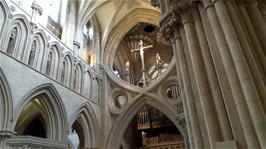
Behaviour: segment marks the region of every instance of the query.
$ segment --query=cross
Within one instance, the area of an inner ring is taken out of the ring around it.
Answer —
[[[141,39],[139,43],[139,48],[131,50],[131,52],[140,51],[140,55],[142,64],[142,69],[143,73],[142,71],[143,75],[142,73],[142,78],[144,86],[146,86],[145,72],[144,59],[144,49],[152,48],[154,46],[151,45],[143,47],[143,42]]]

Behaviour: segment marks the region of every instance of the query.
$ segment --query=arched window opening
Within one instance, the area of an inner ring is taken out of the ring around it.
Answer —
[[[88,98],[90,98],[91,92],[91,77],[89,73],[90,72],[86,72],[84,75],[84,82],[83,86],[84,84],[83,91],[83,95]]]
[[[13,54],[17,39],[18,34],[18,30],[17,27],[14,27],[11,32],[11,33],[8,44],[6,52],[7,53],[11,55]]]
[[[61,83],[64,84],[65,80],[66,67],[66,63],[67,62],[63,61],[61,75]]]
[[[73,85],[74,83],[73,87],[76,92],[78,88],[77,87],[78,77],[77,73],[77,69],[75,69],[74,72],[74,81]]]
[[[173,99],[177,99],[180,95],[180,88],[179,90],[178,85],[170,85],[166,90],[166,94],[168,98]]]
[[[28,65],[33,66],[35,56],[37,45],[36,40],[34,40],[31,46],[31,48],[28,61]]]
[[[47,60],[46,71],[46,73],[45,74],[49,76],[50,76],[51,69],[52,59],[52,52],[49,52]]]
[[[43,120],[41,115],[37,115],[39,116],[35,116],[37,117],[33,119],[28,125],[23,132],[22,135],[28,135],[37,137],[46,138],[46,132]]]
[[[83,31],[83,49],[81,55],[84,60],[90,65],[92,65],[94,60],[95,59],[91,56],[95,55],[95,49],[94,44],[95,46],[94,42],[95,40],[94,35],[95,37],[94,32],[92,21],[88,21],[86,25],[84,26]]]

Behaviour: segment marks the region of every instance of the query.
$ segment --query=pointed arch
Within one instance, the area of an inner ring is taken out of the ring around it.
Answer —
[[[129,30],[133,28],[136,25],[141,22],[152,24],[158,26],[159,26],[159,22],[160,14],[158,11],[149,9],[141,8],[135,8],[127,15],[122,18],[115,26],[110,32],[106,38],[104,38],[102,44],[104,48],[104,50],[101,56],[105,67],[106,73],[111,80],[117,84],[121,86],[123,86],[123,81],[121,79],[117,79],[117,78],[113,72],[112,67],[114,60],[116,51],[120,43]],[[124,86],[125,87],[129,90],[137,90],[139,89],[132,85],[126,85],[128,86]],[[117,34],[117,32],[119,32],[122,34]],[[119,31],[123,30],[123,32]]]
[[[123,135],[127,127],[130,123],[134,117],[140,109],[140,108],[146,104],[147,104],[157,109],[161,112],[172,121],[174,125],[175,125],[185,139],[185,134],[183,128],[182,130],[182,126],[179,125],[176,119],[177,119],[177,116],[175,110],[174,111],[171,107],[164,103],[158,100],[147,97],[145,97],[138,100],[135,100],[130,106],[126,106],[128,107],[122,114],[117,117],[115,122],[113,124],[114,127],[111,129],[110,134],[108,138],[106,146],[112,148],[119,148]]]
[[[31,91],[22,99],[20,104],[15,108],[14,115],[14,122],[12,127],[13,131],[19,123],[20,117],[23,116],[23,111],[26,106],[32,101],[38,103],[39,107],[43,108],[43,110],[46,114],[46,115],[42,117],[45,118],[46,126],[47,138],[53,140],[60,142],[64,142],[66,141],[67,131],[68,126],[67,125],[67,118],[65,108],[59,94],[58,93],[55,88],[52,84],[44,84],[37,87]],[[37,101],[35,100],[38,99]]]
[[[81,56],[85,55],[87,56],[82,58],[91,66],[99,67],[96,65],[100,63],[101,52],[100,45],[100,27],[98,19],[96,15],[96,13],[89,18],[86,18],[87,21],[82,24],[83,32],[81,39],[83,39],[83,44],[81,44]],[[84,30],[87,30],[87,33],[84,32]]]
[[[91,98],[91,93],[92,83],[92,79],[91,75],[92,77],[90,70],[87,70],[84,74],[83,89],[83,95],[88,98]]]
[[[5,38],[5,40],[3,43],[4,48],[7,53],[20,60],[22,60],[25,50],[27,46],[27,42],[29,35],[30,29],[31,31],[31,26],[29,22],[25,16],[20,14],[15,14],[9,24],[12,27],[8,28],[8,29],[6,34],[10,37],[9,38]]]
[[[159,26],[159,22],[160,14],[159,12],[154,10],[142,8],[135,8],[127,15],[122,18],[112,30],[109,34],[107,38],[104,39],[103,43],[105,44],[104,47],[103,60],[107,60],[104,62],[108,65],[112,64],[116,50],[117,49],[119,44],[122,40],[125,35],[126,35],[128,31],[136,25],[141,22],[143,22]],[[120,33],[122,34],[118,34],[116,33],[120,31],[122,30],[124,31]]]
[[[29,47],[27,51],[25,52],[24,57],[24,58],[28,65],[31,61],[32,64],[32,67],[38,70],[41,70],[42,65],[44,56],[45,54],[45,50],[47,46],[47,37],[44,32],[43,30],[37,29],[39,30],[35,30],[29,41]],[[34,53],[34,55],[32,55],[33,45],[34,47],[34,41],[36,45]]]
[[[58,42],[51,42],[46,54],[45,53],[45,57],[43,61],[43,70],[46,75],[49,76],[54,79],[57,79],[58,72],[60,60],[61,60],[61,54],[62,56],[61,48]]]
[[[99,87],[100,83],[99,85],[99,79],[96,75],[92,80],[92,92],[91,99],[97,103],[99,102],[99,89],[100,91]]]
[[[61,65],[61,70],[59,80],[61,83],[69,87],[71,87],[72,84],[71,83],[72,81],[70,80],[74,78],[72,78],[72,72],[73,74],[72,70],[74,66],[74,61],[71,53],[69,52],[65,52],[67,53],[64,53],[62,61],[60,67]]]
[[[8,129],[11,123],[10,123],[12,118],[11,117],[13,114],[13,105],[11,91],[7,80],[5,76],[3,71],[2,71],[0,67],[0,130],[7,129]]]
[[[81,62],[77,62],[75,65],[74,76],[73,81],[74,81],[73,85],[73,89],[79,93],[82,93],[83,87],[82,89],[83,85],[83,80],[84,76],[83,71],[84,73],[82,65],[81,65],[82,63]]]
[[[93,109],[89,103],[90,102],[85,102],[87,103],[82,104],[79,109],[76,113],[77,114],[73,115],[69,124],[70,128],[69,129],[77,122],[80,128],[77,129],[79,129],[77,133],[84,136],[81,136],[81,144],[85,146],[81,146],[81,147],[88,148],[97,148],[99,144],[99,134],[100,130],[98,121],[97,120],[96,115]]]
[[[2,47],[1,50],[3,50],[2,43],[3,39],[5,39],[1,37],[3,36],[4,37],[6,34],[5,33],[7,26],[9,17],[11,17],[11,14],[9,9],[8,6],[5,1],[0,1],[0,47]]]

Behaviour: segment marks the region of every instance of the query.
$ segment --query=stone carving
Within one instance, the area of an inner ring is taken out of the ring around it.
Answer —
[[[159,0],[151,0],[150,2],[153,7],[159,7],[160,9],[160,4]]]
[[[182,13],[183,12],[188,8],[192,1],[188,0],[175,0],[173,1],[172,2],[170,8],[171,8],[173,12],[178,13]]]

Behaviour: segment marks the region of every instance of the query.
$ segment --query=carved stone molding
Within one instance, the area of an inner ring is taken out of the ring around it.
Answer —
[[[14,134],[15,136],[15,133],[11,131],[7,130],[0,130],[0,140],[4,140],[9,138],[13,136]]]
[[[173,0],[171,4],[171,8],[175,13],[179,13],[179,14],[187,10],[192,2],[191,0]]]
[[[175,32],[178,28],[179,25],[182,25],[181,16],[176,14],[175,12],[171,11],[169,11],[167,15],[165,15],[161,18],[160,23],[161,29],[160,29],[164,37],[172,42],[176,37],[177,39]]]
[[[7,144],[11,149],[16,148],[24,147],[33,148],[37,148],[54,149],[63,149],[67,148],[67,145],[65,143],[57,142],[50,140],[42,138],[35,137],[31,136],[14,136],[7,140]]]
[[[31,6],[31,8],[37,12],[38,12],[39,15],[42,15],[43,11],[42,7],[39,5],[33,2]]]

